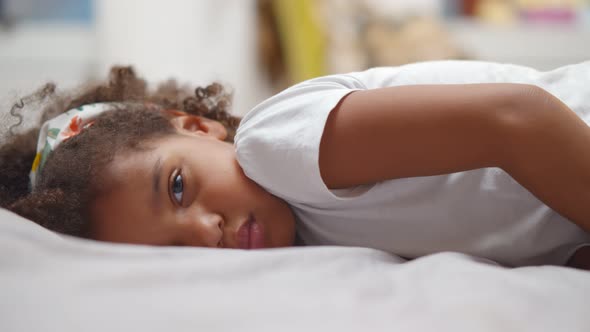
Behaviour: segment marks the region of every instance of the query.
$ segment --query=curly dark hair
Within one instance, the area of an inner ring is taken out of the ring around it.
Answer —
[[[10,135],[8,142],[0,148],[0,205],[49,229],[61,233],[86,238],[90,237],[90,206],[94,200],[111,189],[111,183],[102,175],[116,155],[145,148],[145,141],[173,134],[175,130],[164,110],[177,110],[219,121],[228,131],[227,141],[232,142],[240,119],[229,114],[230,96],[220,84],[214,83],[206,87],[198,87],[192,91],[171,80],[162,84],[153,91],[148,90],[146,81],[137,76],[131,67],[112,67],[108,81],[84,87],[77,93],[58,95],[53,84],[48,84],[38,91],[22,99],[12,107],[11,114],[19,118],[19,125],[23,117],[15,111],[22,108],[30,101],[44,99],[51,96],[51,102],[44,108],[38,126],[23,133]],[[118,102],[116,108],[100,115],[90,127],[59,145],[48,157],[32,192],[29,183],[29,172],[36,153],[37,137],[42,123],[70,109],[97,102]]]

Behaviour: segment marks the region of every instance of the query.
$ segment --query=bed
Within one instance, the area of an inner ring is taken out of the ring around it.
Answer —
[[[0,210],[0,331],[330,331],[590,331],[590,272],[561,267],[548,266],[507,269],[490,262],[456,253],[441,253],[406,262],[399,257],[373,249],[336,247],[305,247],[252,251],[194,248],[155,247],[101,243],[57,235],[5,210]]]

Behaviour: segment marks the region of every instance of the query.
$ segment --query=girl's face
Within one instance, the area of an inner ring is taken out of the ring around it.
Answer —
[[[107,175],[114,180],[112,190],[98,198],[92,208],[93,238],[104,241],[156,245],[173,245],[251,249],[256,248],[290,246],[294,240],[294,218],[290,209],[285,202],[267,192],[254,182],[245,176],[236,159],[233,145],[223,141],[227,134],[224,127],[218,122],[191,115],[177,115],[172,121],[179,134],[150,141],[147,149],[120,155],[112,162]]]

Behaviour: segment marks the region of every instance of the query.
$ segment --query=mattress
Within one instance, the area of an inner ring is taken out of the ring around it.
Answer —
[[[399,257],[378,250],[350,247],[298,247],[249,251],[243,250],[146,246],[102,243],[57,235],[5,210],[0,210],[0,331],[327,331],[590,331],[590,272],[555,266],[528,267],[508,269],[491,262],[451,252],[437,254],[406,262]]]

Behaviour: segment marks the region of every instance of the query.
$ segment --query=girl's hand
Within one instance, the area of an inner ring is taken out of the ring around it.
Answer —
[[[590,245],[588,245],[578,249],[571,257],[568,261],[566,265],[567,266],[590,271]]]

